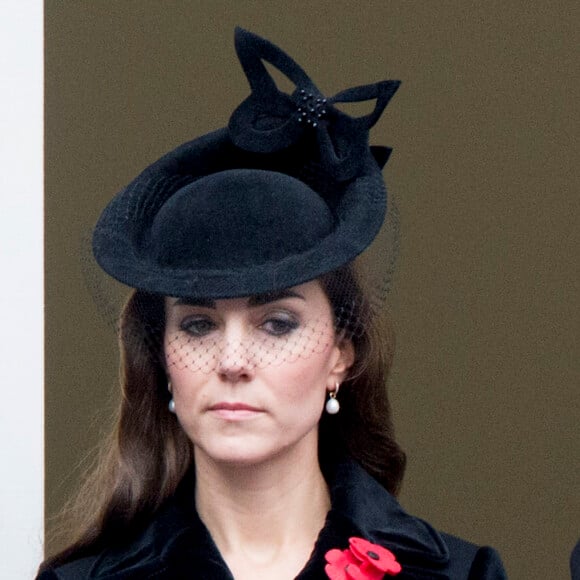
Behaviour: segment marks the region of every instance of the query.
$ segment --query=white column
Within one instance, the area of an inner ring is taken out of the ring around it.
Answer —
[[[43,390],[43,4],[41,0],[0,0],[0,472],[0,578],[23,579],[32,578],[42,556],[43,520]]]

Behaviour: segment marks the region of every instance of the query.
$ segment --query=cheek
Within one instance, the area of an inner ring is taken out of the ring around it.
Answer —
[[[195,368],[194,361],[190,355],[192,349],[190,343],[187,338],[175,332],[167,332],[164,338],[164,349],[166,366],[169,372],[176,369],[180,370],[191,367]]]
[[[308,357],[298,359],[278,367],[272,367],[270,371],[276,374],[276,383],[280,385],[280,396],[288,402],[299,406],[300,401],[323,401],[326,395],[330,370],[333,364],[336,349],[329,347],[324,352],[312,354]]]
[[[173,336],[176,336],[167,328],[163,341],[163,350],[165,359],[166,367],[168,370],[168,372],[177,366],[178,358],[179,358],[180,346],[177,339]]]
[[[193,372],[187,366],[181,367],[174,365],[172,366],[168,365],[168,376],[171,383],[172,396],[177,401],[183,401],[189,406],[194,403],[203,401],[204,396],[202,387],[204,382],[203,377],[199,372]]]

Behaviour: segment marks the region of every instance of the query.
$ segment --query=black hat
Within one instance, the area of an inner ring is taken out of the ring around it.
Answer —
[[[131,287],[165,295],[220,298],[246,296],[290,287],[316,278],[353,260],[374,240],[385,217],[387,198],[381,170],[391,150],[368,146],[368,133],[399,86],[399,81],[386,81],[344,91],[331,98],[325,98],[304,72],[288,55],[262,37],[236,28],[236,49],[253,93],[234,112],[227,127],[179,146],[149,167],[115,197],[101,215],[93,234],[93,252],[100,266],[114,278]],[[374,112],[355,119],[335,108],[334,103],[359,101],[377,99]],[[291,96],[279,90],[262,61],[273,64],[297,86]]]

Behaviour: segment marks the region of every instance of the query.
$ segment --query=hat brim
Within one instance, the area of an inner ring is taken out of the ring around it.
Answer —
[[[311,164],[305,168],[304,143],[275,154],[250,153],[237,148],[230,139],[227,129],[222,129],[181,145],[149,167],[114,198],[102,214],[93,234],[93,253],[100,266],[115,279],[131,287],[164,295],[181,297],[230,298],[260,294],[294,286],[315,279],[352,261],[367,248],[377,234],[385,217],[387,196],[379,166],[369,151],[358,176],[348,182],[338,183]],[[249,168],[281,171],[304,181],[325,199],[335,216],[335,225],[330,233],[302,252],[286,256],[279,260],[242,268],[210,269],[164,267],[156,262],[143,247],[143,234],[161,205],[181,188],[205,175],[237,168]]]

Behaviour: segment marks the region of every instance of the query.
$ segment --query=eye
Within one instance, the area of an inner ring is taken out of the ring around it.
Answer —
[[[296,329],[299,325],[298,321],[291,317],[280,315],[270,317],[262,323],[261,328],[271,335],[276,336],[283,336],[290,333]]]
[[[194,317],[189,317],[183,320],[180,324],[179,329],[194,337],[203,337],[207,335],[216,328],[216,324],[210,319],[206,317]]]

